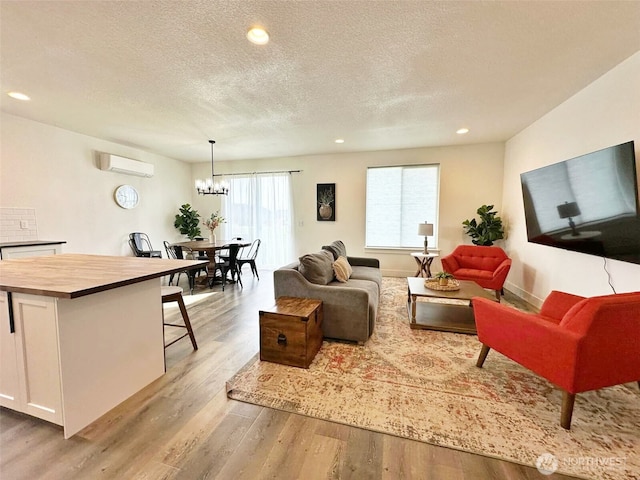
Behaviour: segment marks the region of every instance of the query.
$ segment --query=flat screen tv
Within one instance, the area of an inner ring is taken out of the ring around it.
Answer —
[[[640,264],[640,208],[638,196],[639,187],[635,159],[634,142],[630,141],[521,174],[522,188],[528,241],[535,243],[633,263]]]

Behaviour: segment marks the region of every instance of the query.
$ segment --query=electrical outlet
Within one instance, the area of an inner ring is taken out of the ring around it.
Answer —
[[[27,220],[21,220],[20,223],[20,228],[23,229],[27,229],[29,228]]]

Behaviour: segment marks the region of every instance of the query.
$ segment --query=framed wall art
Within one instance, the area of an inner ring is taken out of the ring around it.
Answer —
[[[335,183],[326,183],[324,184],[317,184],[317,197],[316,201],[317,215],[317,221],[335,221],[336,212]]]

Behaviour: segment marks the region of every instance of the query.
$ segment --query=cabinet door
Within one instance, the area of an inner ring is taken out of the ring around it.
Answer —
[[[16,344],[16,334],[11,332],[10,328],[8,294],[5,292],[0,292],[0,405],[12,409],[21,411],[22,400],[20,396],[20,390],[18,376]]]
[[[57,302],[55,298],[21,294],[13,294],[13,308],[16,333],[16,353],[18,377],[23,404],[20,410],[25,413],[61,425],[63,425],[61,388],[58,347]]]
[[[60,254],[62,253],[62,249],[61,244],[49,244],[47,245],[21,246],[22,247],[6,247],[1,249],[1,258],[5,260],[10,259],[30,257]]]

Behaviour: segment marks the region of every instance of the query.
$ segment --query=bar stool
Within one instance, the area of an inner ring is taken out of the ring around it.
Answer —
[[[163,325],[182,328],[186,328],[187,332],[181,336],[164,345],[164,349],[188,335],[190,338],[194,350],[198,349],[196,341],[182,296],[183,288],[176,286],[161,286],[162,303],[177,302],[179,306],[183,319],[185,325],[166,323],[164,320],[164,310],[163,313]]]

